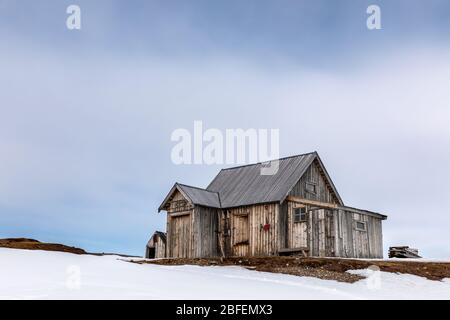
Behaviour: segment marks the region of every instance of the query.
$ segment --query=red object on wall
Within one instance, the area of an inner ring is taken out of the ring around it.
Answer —
[[[264,231],[268,231],[270,228],[270,224],[265,224],[263,227]]]

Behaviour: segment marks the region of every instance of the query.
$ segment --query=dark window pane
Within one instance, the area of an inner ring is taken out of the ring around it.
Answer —
[[[307,182],[306,185],[306,191],[313,194],[316,194],[317,190],[316,185],[315,183]]]
[[[298,208],[294,209],[294,222],[302,222],[307,220],[306,215],[306,207],[301,207],[303,208]]]
[[[366,227],[365,223],[360,222],[356,222],[356,228],[359,230],[365,231]]]

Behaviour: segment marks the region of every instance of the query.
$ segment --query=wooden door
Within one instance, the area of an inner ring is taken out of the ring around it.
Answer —
[[[233,255],[238,256],[247,256],[249,253],[249,232],[250,234],[249,225],[249,218],[248,214],[246,215],[233,215]]]
[[[223,254],[226,256],[230,256],[233,254],[232,251],[232,247],[231,240],[232,236],[231,227],[231,213],[227,210],[221,214],[222,219],[221,222],[221,236],[219,240],[220,241],[222,241],[223,250]]]
[[[304,248],[308,247],[307,234],[307,228],[308,230],[307,222],[296,222],[298,223],[294,223],[293,234],[293,248]]]
[[[308,248],[308,231],[309,215],[306,206],[295,206],[292,211],[292,216],[291,218],[293,222],[292,225],[292,243],[291,248]]]
[[[179,258],[186,258],[190,257],[191,232],[190,228],[191,214],[177,216],[171,218],[171,224],[170,228],[171,232],[170,253],[170,257]]]

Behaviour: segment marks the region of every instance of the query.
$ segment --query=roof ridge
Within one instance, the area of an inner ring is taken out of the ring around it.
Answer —
[[[302,156],[307,156],[315,154],[317,156],[315,157],[313,157],[309,163],[308,166],[304,166],[304,168],[300,175],[299,173],[298,179],[290,186],[286,195],[283,199],[280,199],[280,201],[284,200],[291,191],[293,188],[300,180],[311,165],[312,164],[318,155],[317,152],[313,152],[309,153]],[[294,173],[302,164],[302,162],[298,162],[293,171]],[[271,191],[275,189],[275,187],[274,185],[271,189]]]
[[[208,192],[217,194],[218,196],[219,194],[220,193],[213,191],[209,190],[194,186],[184,184],[180,183],[177,182],[176,184],[181,186],[185,186],[186,187],[195,189]]]
[[[230,170],[240,168],[257,165],[274,161],[284,160],[286,159],[304,156],[310,155],[316,153],[317,155],[317,151],[312,151],[314,152],[309,152],[307,153],[289,156],[284,157],[276,159],[260,162],[238,166],[228,168],[224,168],[220,170]]]

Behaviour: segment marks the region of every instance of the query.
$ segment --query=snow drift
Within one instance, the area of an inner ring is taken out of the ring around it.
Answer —
[[[439,281],[432,281],[418,276],[361,270],[351,272],[368,276],[368,278],[352,284],[313,278],[251,271],[240,267],[214,267],[142,265],[130,263],[117,256],[103,256],[77,255],[59,252],[33,251],[0,248],[0,299],[450,299],[450,278]]]

